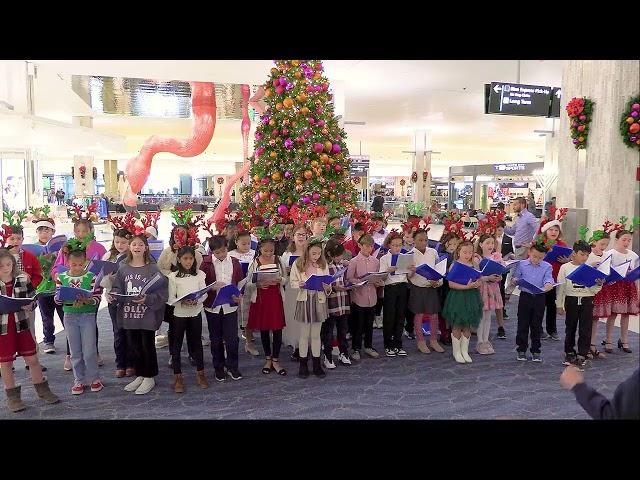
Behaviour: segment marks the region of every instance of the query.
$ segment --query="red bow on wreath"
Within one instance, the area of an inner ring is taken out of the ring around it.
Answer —
[[[418,175],[417,172],[414,171],[411,176],[411,181],[414,183],[416,183],[418,179]]]

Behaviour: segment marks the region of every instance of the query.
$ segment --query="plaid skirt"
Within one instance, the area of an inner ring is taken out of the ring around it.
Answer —
[[[317,298],[318,293],[314,291],[307,291],[307,301],[299,301],[296,303],[295,320],[301,323],[317,323],[325,321],[328,316],[327,301],[320,303]]]

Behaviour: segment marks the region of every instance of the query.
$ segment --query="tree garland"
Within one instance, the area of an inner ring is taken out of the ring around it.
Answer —
[[[640,94],[630,99],[625,110],[624,110],[620,124],[620,131],[624,143],[630,148],[635,148],[640,149]]]
[[[594,102],[586,97],[580,98],[573,97],[566,107],[566,110],[571,122],[570,126],[572,130],[570,130],[572,141],[576,149],[585,149],[586,147],[588,134],[588,126],[592,119],[592,111]]]

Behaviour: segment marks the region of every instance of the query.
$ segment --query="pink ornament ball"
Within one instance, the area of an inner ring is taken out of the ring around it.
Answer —
[[[340,172],[342,170],[342,166],[340,164],[336,164],[334,167],[334,168],[336,172]]]
[[[274,79],[276,80],[273,80],[273,86],[276,87],[280,85],[278,84],[280,84],[278,79]]]
[[[282,76],[281,76],[279,80],[279,84],[282,86],[284,86],[288,83],[286,77]]]
[[[305,195],[302,200],[303,200],[303,203],[308,204],[311,202],[311,198],[307,195]]]
[[[281,95],[285,91],[283,86],[279,85],[275,90],[278,95]]]
[[[320,127],[321,128],[325,126],[325,121],[323,120],[319,120],[317,124],[319,128]],[[321,152],[316,152],[319,153]]]
[[[268,177],[263,177],[261,181],[262,184],[264,185],[268,185],[269,183],[270,182]]]
[[[320,194],[318,192],[314,192],[312,195],[313,200],[316,201],[320,199]]]
[[[579,119],[580,121],[584,121],[586,120],[586,116],[584,115],[580,115]]]
[[[341,146],[337,144],[333,144],[332,149],[331,147],[331,152],[332,154],[336,154],[341,152]]]
[[[574,140],[572,141],[574,145],[577,145],[579,142],[577,138],[576,139],[572,139]]]
[[[632,109],[635,110],[640,110],[640,105],[639,103],[635,103],[632,105]]]
[[[320,154],[323,150],[324,146],[320,143],[314,143],[313,146],[313,151],[316,153]],[[307,133],[305,130],[305,134]]]
[[[270,201],[275,202],[278,198],[277,194],[275,193],[271,193],[270,197]]]
[[[285,171],[284,176],[288,179],[292,177],[292,173],[289,171]]]
[[[287,128],[283,128],[281,131],[281,133],[283,136],[287,136],[289,133],[288,129]]]
[[[315,124],[315,119],[313,117],[309,117],[308,119],[308,123],[312,125]]]
[[[635,136],[631,136],[629,140],[630,140],[630,141],[635,143],[637,141],[637,137]]]
[[[286,205],[282,204],[278,206],[277,211],[280,216],[284,216],[287,215],[288,211],[288,207]]]
[[[634,118],[637,118],[639,115],[640,114],[636,111],[632,111],[630,115]]]

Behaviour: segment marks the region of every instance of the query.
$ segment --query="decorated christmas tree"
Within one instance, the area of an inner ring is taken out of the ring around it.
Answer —
[[[310,211],[332,211],[342,215],[354,207],[357,194],[349,176],[350,160],[345,140],[346,135],[335,116],[328,80],[323,74],[322,62],[314,60],[278,60],[264,86],[267,108],[255,133],[254,155],[250,172],[250,183],[242,190],[242,198],[244,221],[253,226],[278,223],[290,218],[297,220]]]

